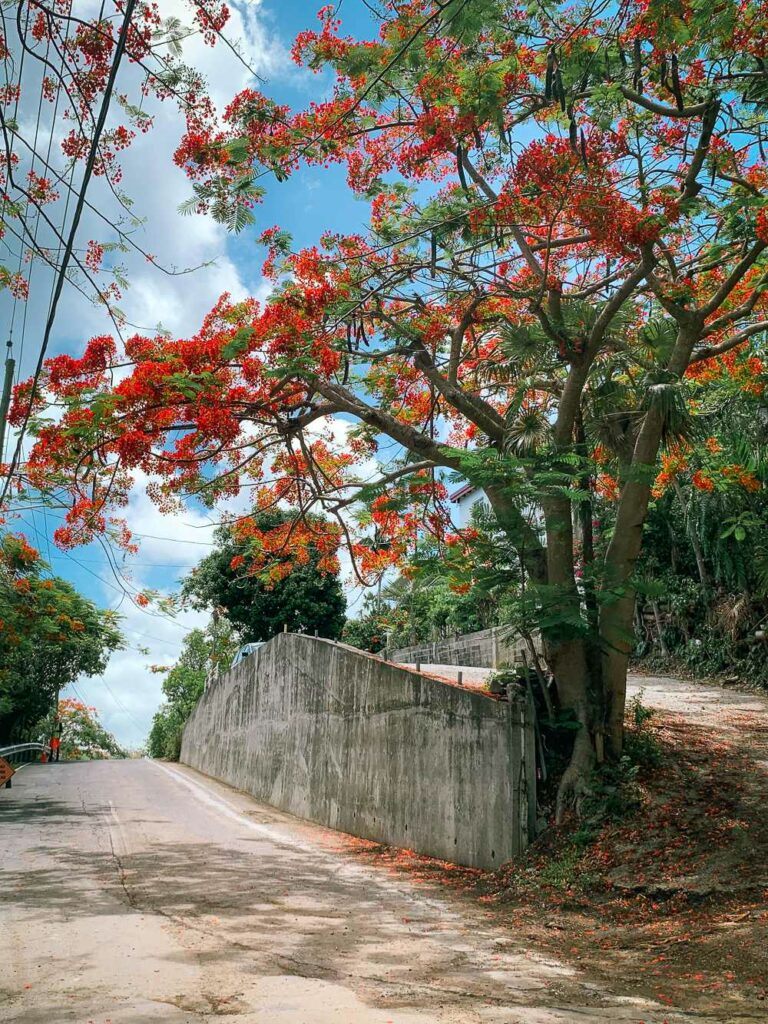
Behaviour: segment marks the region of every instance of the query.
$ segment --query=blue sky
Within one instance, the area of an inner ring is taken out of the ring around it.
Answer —
[[[130,321],[151,330],[160,323],[177,336],[191,334],[222,292],[264,295],[267,287],[260,274],[264,253],[254,240],[263,228],[277,224],[291,232],[298,246],[313,244],[324,230],[359,231],[366,224],[367,206],[349,193],[342,169],[302,169],[285,183],[268,181],[268,195],[257,211],[257,225],[232,238],[206,217],[180,217],[177,206],[190,194],[189,184],[170,159],[182,129],[180,117],[166,104],[158,109],[155,130],[138,140],[125,159],[124,189],[136,200],[136,212],[147,219],[137,240],[164,263],[188,266],[216,261],[191,275],[170,278],[134,255],[125,259],[130,286],[120,304]],[[125,744],[138,745],[145,737],[161,696],[161,676],[149,672],[149,664],[171,664],[187,631],[208,618],[201,613],[184,613],[173,620],[135,606],[128,595],[146,587],[172,592],[179,578],[210,549],[214,519],[197,508],[163,516],[138,489],[126,515],[142,546],[138,555],[111,562],[100,545],[90,545],[69,553],[57,551],[50,538],[63,513],[40,509],[24,512],[11,528],[22,529],[50,561],[56,573],[72,581],[82,592],[102,606],[116,608],[122,614],[129,647],[113,657],[103,679],[80,679],[71,693],[97,706],[105,725]],[[268,83],[259,87],[279,101],[301,106],[328,93],[330,78],[295,68],[287,52],[297,31],[317,25],[316,4],[296,0],[235,3],[228,36],[243,38],[243,49]],[[44,269],[34,268],[22,347],[23,310],[18,304],[14,315],[7,291],[0,295],[0,323],[6,336],[13,317],[14,352],[23,378],[32,372],[47,310],[51,279]],[[50,353],[78,352],[91,335],[112,332],[104,313],[70,288],[62,299]],[[249,82],[247,72],[224,47],[210,49],[193,40],[186,57],[206,72],[213,97],[221,106]],[[372,32],[370,14],[361,0],[343,0],[340,11],[345,33]],[[86,216],[77,243],[104,235]],[[163,0],[162,14],[187,12],[182,0]],[[91,194],[94,204],[109,204],[97,185]],[[128,91],[132,82],[120,83]]]

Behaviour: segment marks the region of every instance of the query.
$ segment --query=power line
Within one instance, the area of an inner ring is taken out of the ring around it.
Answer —
[[[76,697],[81,703],[87,707],[89,706],[84,698],[80,692],[77,688],[75,682],[71,682],[65,685],[69,686],[73,690]]]
[[[33,156],[28,174],[33,175],[35,171],[37,149],[45,91],[45,80],[43,75],[41,81],[34,135],[32,146]],[[12,346],[13,333],[17,310],[18,298],[14,295],[9,333],[9,346]],[[40,207],[37,206],[32,246],[35,250],[37,243],[37,235],[40,219]],[[28,306],[28,302],[25,306],[22,327],[22,336],[19,363],[23,350]],[[21,276],[24,254],[24,247],[21,243],[19,250],[17,277]],[[27,278],[27,296],[29,293],[29,286],[32,274],[33,265],[31,261]],[[48,63],[51,41],[49,36],[47,43],[44,61]],[[49,134],[49,158],[53,137],[53,130]],[[17,120],[19,98],[17,97],[14,119]],[[23,85],[20,68],[19,87],[19,96]],[[63,74],[63,58],[60,74]],[[59,91],[57,89],[57,105]],[[26,27],[28,30],[28,18]]]
[[[154,535],[131,531],[131,536],[143,539],[150,539],[162,541],[170,543],[187,544],[197,546],[215,547],[216,545],[214,541],[207,542],[205,541],[189,540],[183,538]],[[26,512],[30,510],[32,506],[21,505],[7,508],[6,512]],[[208,524],[197,525],[185,524],[192,529],[204,529],[209,528]],[[57,514],[49,510],[51,516],[56,519],[64,522],[65,517]],[[46,508],[45,504],[37,507]],[[218,524],[210,524],[210,526],[215,526]],[[152,564],[163,564],[161,563],[149,563]],[[184,563],[179,567],[184,567]]]
[[[29,396],[29,402],[19,434],[15,451],[0,497],[0,507],[4,502],[19,461],[24,437],[30,418],[38,384],[65,280],[85,202],[85,197],[98,155],[100,139],[104,129],[118,71],[124,52],[131,21],[137,0],[127,0],[123,20],[99,113],[96,123],[67,242],[60,267],[57,274],[53,297],[47,320],[43,338]]]
[[[153,618],[160,618],[170,623],[187,634],[191,633],[196,627],[187,627],[178,622],[172,617],[158,613],[153,614],[140,606],[134,600],[129,590],[123,586],[119,586],[95,572],[69,552],[62,552],[62,557],[68,558],[90,575],[106,586],[114,590],[123,597],[128,596],[139,612]]]
[[[132,561],[126,565],[126,568],[140,567],[161,568],[173,568],[186,569],[191,567],[190,562],[180,563],[154,562],[142,562]],[[91,560],[87,559],[83,559],[80,564],[103,565],[102,561],[95,559]],[[49,554],[49,559],[60,559],[68,557],[63,553]]]
[[[151,539],[175,543],[187,544],[199,546],[214,547],[216,546],[214,542],[209,542],[190,540],[179,538],[166,537],[141,533],[132,532],[132,536],[144,539]],[[198,527],[192,527],[202,529],[207,527],[202,526]]]
[[[101,682],[112,698],[117,707],[125,713],[134,723],[138,728],[143,730],[146,727],[140,723],[129,709],[125,707],[121,701],[116,695],[109,684],[106,679],[102,677]]]

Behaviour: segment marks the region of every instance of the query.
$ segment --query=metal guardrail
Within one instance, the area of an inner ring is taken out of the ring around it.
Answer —
[[[22,743],[0,748],[0,756],[12,766],[21,765],[39,760],[43,753],[50,757],[50,747],[46,744],[35,742]],[[11,788],[13,778],[8,778],[5,784],[5,788]]]

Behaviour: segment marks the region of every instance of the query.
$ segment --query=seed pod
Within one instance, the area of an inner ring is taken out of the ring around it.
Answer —
[[[562,79],[562,75],[558,67],[555,73],[555,96],[559,101],[562,113],[566,111],[566,97]]]
[[[456,152],[457,170],[460,182],[462,187],[465,192],[468,192],[468,185],[465,177],[463,163],[463,148],[461,143],[458,143]]]
[[[548,101],[552,99],[553,80],[555,68],[555,59],[554,50],[550,50],[548,54],[546,71],[544,95],[545,99]]]
[[[679,76],[678,62],[676,54],[673,54],[671,59],[672,79],[672,88],[678,109],[682,111],[684,108],[684,101]]]
[[[637,37],[634,41],[633,56],[634,69],[633,82],[633,88],[637,91],[642,93],[643,89],[642,78],[642,53],[640,41]]]

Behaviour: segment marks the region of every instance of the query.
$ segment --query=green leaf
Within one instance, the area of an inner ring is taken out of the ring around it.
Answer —
[[[232,165],[243,163],[249,160],[249,153],[250,139],[246,135],[226,142],[223,146],[227,154],[227,162]]]
[[[225,344],[221,350],[221,354],[222,358],[228,361],[234,359],[246,350],[255,332],[253,328],[249,327],[243,327],[238,330],[230,341]]]

